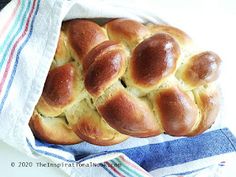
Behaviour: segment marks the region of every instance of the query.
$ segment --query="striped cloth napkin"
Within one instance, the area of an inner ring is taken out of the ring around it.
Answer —
[[[220,115],[213,127],[203,134],[195,137],[189,138],[182,137],[178,138],[169,136],[164,134],[157,137],[147,138],[130,138],[126,141],[120,144],[106,147],[98,146],[84,142],[74,145],[58,145],[48,144],[37,139],[33,135],[28,125],[28,122],[35,106],[41,94],[46,77],[55,52],[62,20],[77,18],[106,18],[125,17],[137,20],[142,22],[165,23],[156,14],[146,9],[135,8],[130,4],[123,0],[118,2],[112,1],[106,2],[97,0],[83,1],[49,0],[45,1],[41,0],[12,0],[0,13],[0,120],[0,139],[33,157],[40,155],[46,156],[53,161],[52,165],[57,165],[70,176],[78,177],[76,176],[129,177],[164,176],[172,177],[181,176],[187,177],[194,176],[221,176],[223,170],[236,156],[236,139],[228,129],[220,124]]]

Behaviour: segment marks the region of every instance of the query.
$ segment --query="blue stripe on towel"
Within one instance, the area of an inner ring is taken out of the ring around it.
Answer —
[[[214,165],[212,165],[202,168],[194,170],[184,172],[180,173],[171,174],[163,176],[163,177],[178,176],[182,176],[187,175],[198,172],[202,171],[213,166]]]
[[[22,51],[27,43],[31,37],[33,32],[34,24],[34,22],[36,18],[39,8],[40,4],[40,0],[37,1],[36,9],[33,14],[32,20],[28,23],[30,24],[29,33],[27,34],[25,39],[17,51],[15,60],[12,72],[9,80],[7,86],[5,93],[0,103],[0,114],[2,111],[3,107],[8,95],[16,73],[17,68],[20,58],[21,51]]]
[[[137,163],[147,171],[151,171],[160,168],[176,165],[208,157],[236,151],[236,139],[231,133],[228,129],[221,129],[203,134],[195,137],[189,138],[185,138],[177,140],[170,141],[163,143],[155,144],[118,151],[126,154],[129,158]]]
[[[137,147],[118,150],[106,151],[92,156],[93,152],[87,153],[87,156],[91,155],[91,157],[85,157],[85,159],[103,155],[112,152],[120,152],[126,154],[130,159],[134,161],[146,170],[151,171],[160,168],[177,165],[199,159],[222,154],[236,151],[236,139],[228,129],[224,128],[208,132],[198,136],[190,138],[183,138],[171,141],[155,144],[148,145]],[[53,148],[59,149],[67,152],[71,152],[74,156],[78,156],[81,152],[80,153],[79,145],[61,146],[56,145],[52,145]],[[37,140],[36,140],[36,146],[49,146]],[[55,157],[56,154],[51,153],[47,153],[47,155]],[[84,159],[80,159],[74,158],[77,160],[83,161]],[[83,157],[81,154],[79,157]]]
[[[38,153],[48,156],[56,158],[67,162],[76,162],[73,160],[67,159],[64,157],[53,153],[37,149],[34,148],[31,144],[27,138],[26,140],[27,142],[29,147]]]

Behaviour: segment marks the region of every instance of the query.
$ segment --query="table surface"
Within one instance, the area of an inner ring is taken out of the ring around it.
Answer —
[[[236,26],[235,22],[236,18],[236,1],[232,0],[180,0],[176,1],[172,0],[146,0],[142,5],[157,13],[162,18],[169,23],[182,29],[188,33],[194,40],[197,44],[201,44],[204,48],[215,51],[220,55],[223,60],[223,65],[221,75],[221,84],[224,101],[223,124],[224,122],[236,136],[236,119],[234,115],[234,101],[236,98],[236,86],[235,82],[236,70],[235,68],[236,64],[235,44],[236,38]],[[42,157],[35,159],[28,157],[2,142],[0,140],[0,166],[1,176],[8,177],[32,176],[32,174],[36,177],[42,176],[47,177],[63,177],[68,176],[59,169],[52,167],[45,168],[35,166],[39,162],[45,163],[50,162],[48,159]],[[17,165],[21,162],[32,162],[34,165],[33,167],[11,167],[12,161]],[[227,171],[228,176],[236,173],[236,169],[231,167]],[[0,5],[4,2],[1,0]]]

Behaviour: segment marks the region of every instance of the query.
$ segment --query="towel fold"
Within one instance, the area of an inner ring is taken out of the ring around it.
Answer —
[[[124,1],[118,3],[114,1],[107,3],[102,1],[92,0],[88,1],[38,0],[27,1],[23,0],[12,0],[0,13],[0,114],[0,139],[31,156],[44,155],[59,164],[61,169],[71,176],[111,176],[115,177],[130,176],[195,176],[198,174],[205,174],[209,172],[219,174],[220,169],[225,167],[229,158],[235,156],[236,146],[236,139],[226,127],[221,126],[218,120],[213,127],[203,134],[195,137],[189,138],[180,137],[178,138],[165,135],[149,138],[130,138],[126,141],[120,144],[106,147],[98,146],[84,142],[74,145],[55,145],[46,143],[39,140],[34,137],[28,125],[29,120],[36,104],[42,92],[43,86],[55,52],[62,21],[75,18],[95,18],[101,20],[120,17],[124,17],[133,19],[142,22],[165,23],[156,13],[151,12],[147,9],[135,8]]]

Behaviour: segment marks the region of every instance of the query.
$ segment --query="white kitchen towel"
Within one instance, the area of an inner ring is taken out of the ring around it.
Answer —
[[[93,145],[85,142],[75,145],[68,145],[64,146],[45,143],[35,138],[32,133],[28,125],[28,122],[35,106],[41,94],[46,77],[55,52],[62,20],[77,18],[95,18],[101,21],[111,18],[124,17],[134,19],[141,22],[165,23],[156,14],[146,9],[132,7],[123,1],[106,3],[106,2],[95,0],[85,1],[81,0],[75,1],[51,0],[12,0],[0,13],[0,114],[0,139],[20,150],[35,157],[35,153],[46,156],[52,160],[57,164],[67,173],[72,176],[151,176],[189,176],[204,173],[209,169],[217,171],[225,166],[228,157],[235,156],[235,147],[236,141],[234,137],[227,128],[220,126],[218,122],[209,130],[202,135],[191,138],[177,138],[166,135],[161,135],[157,137],[141,139],[139,138],[130,138],[126,141],[120,144],[112,146],[104,147]]]

